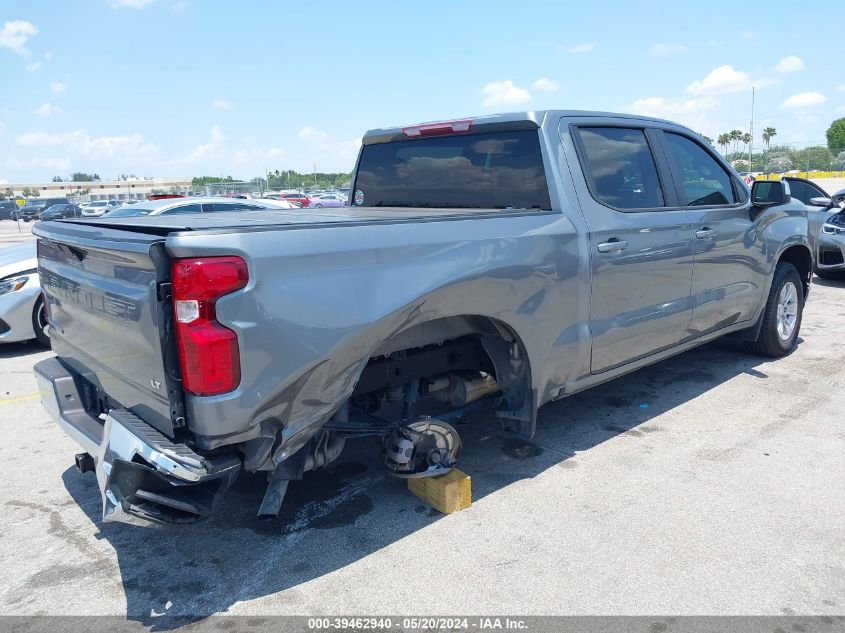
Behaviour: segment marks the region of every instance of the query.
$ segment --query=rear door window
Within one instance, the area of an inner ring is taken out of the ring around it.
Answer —
[[[665,206],[665,200],[654,158],[646,138],[644,130],[636,128],[610,127],[579,127],[578,132],[584,155],[583,163],[592,194],[598,201],[614,208],[628,210],[655,208]]]
[[[354,190],[355,206],[380,207],[534,209],[551,209],[550,199],[540,146],[539,132],[535,130],[456,135],[363,145]]]
[[[669,157],[674,167],[675,177],[679,185],[682,206],[730,205],[737,202],[730,174],[701,145],[689,138],[675,133],[664,132],[664,139]]]

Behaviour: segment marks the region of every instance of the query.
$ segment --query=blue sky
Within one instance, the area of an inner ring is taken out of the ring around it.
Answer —
[[[819,0],[804,18],[793,3],[768,2],[763,11],[740,11],[734,2],[680,3],[633,3],[489,2],[272,1],[226,2],[214,0],[4,0],[0,9],[0,75],[4,88],[0,106],[0,182],[40,181],[75,171],[97,172],[105,179],[129,172],[144,176],[230,175],[246,178],[274,169],[351,170],[362,133],[370,128],[525,109],[573,108],[645,113],[677,120],[711,136],[734,128],[748,130],[751,85],[757,85],[756,137],[766,124],[778,128],[777,142],[804,144],[822,142],[830,121],[845,115],[845,75],[834,41],[813,34],[825,18],[842,14],[840,2]]]

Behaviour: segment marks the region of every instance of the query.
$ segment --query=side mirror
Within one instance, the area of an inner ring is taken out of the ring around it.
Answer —
[[[781,180],[777,181],[764,181],[758,180],[753,183],[751,191],[751,199],[752,205],[763,208],[773,206],[784,204],[791,200],[789,185],[786,181]]]
[[[810,205],[814,206],[818,206],[822,207],[829,208],[833,206],[831,198],[819,196],[820,197],[814,197],[809,200]]]

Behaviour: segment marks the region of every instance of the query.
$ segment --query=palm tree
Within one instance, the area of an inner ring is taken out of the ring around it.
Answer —
[[[764,171],[768,172],[768,164],[769,154],[770,142],[773,137],[777,135],[776,129],[772,127],[766,127],[762,133],[762,137],[766,146],[766,151],[765,166]]]
[[[722,153],[727,156],[727,148],[730,142],[730,135],[727,133],[723,133],[718,136],[717,142],[720,147],[722,147]]]
[[[767,151],[768,151],[770,144],[771,139],[777,135],[776,129],[772,127],[766,127],[762,133],[762,138],[766,146]]]
[[[735,129],[729,133],[731,141],[733,141],[734,145],[734,153],[738,152],[738,142],[742,139],[743,133],[739,130]]]
[[[708,144],[713,145],[714,142],[713,139],[706,135],[699,133],[699,134]]]

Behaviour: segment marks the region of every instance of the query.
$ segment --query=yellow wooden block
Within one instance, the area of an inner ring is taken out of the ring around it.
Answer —
[[[408,479],[408,489],[425,503],[445,514],[453,513],[468,508],[472,504],[471,485],[471,477],[456,468],[441,476]]]

